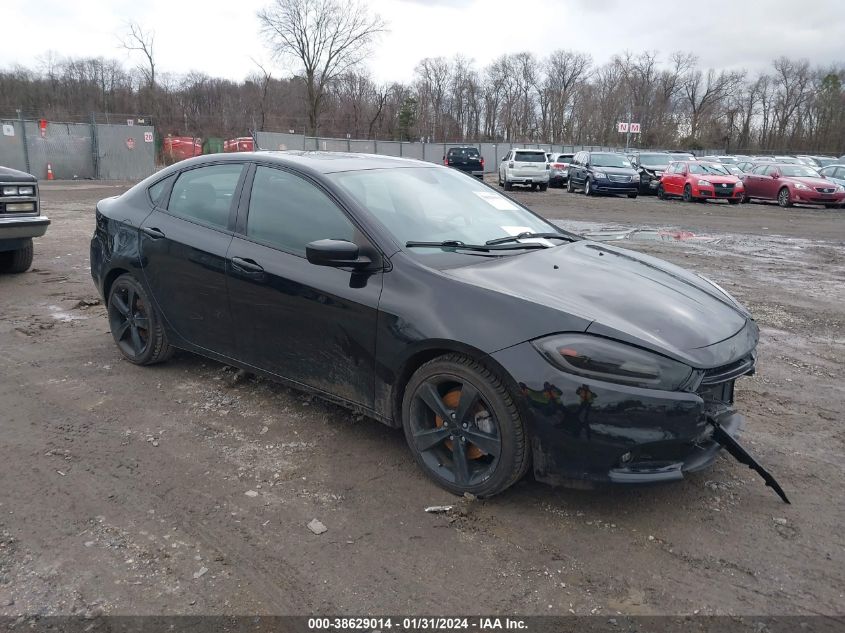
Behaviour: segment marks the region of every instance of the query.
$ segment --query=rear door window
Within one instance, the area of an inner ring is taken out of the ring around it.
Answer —
[[[211,165],[189,170],[181,173],[173,186],[167,209],[172,214],[215,227],[224,229],[228,228],[233,198],[244,167],[242,163]]]
[[[546,162],[546,157],[544,153],[538,152],[516,151],[515,154],[515,160],[521,162],[544,163]]]
[[[176,178],[176,173],[159,181],[148,188],[148,194],[151,201],[156,207],[165,207],[167,202],[165,198],[170,186]]]

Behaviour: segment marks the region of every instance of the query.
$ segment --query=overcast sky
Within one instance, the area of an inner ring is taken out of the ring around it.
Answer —
[[[709,0],[705,2],[637,2],[630,0],[369,0],[368,5],[388,22],[389,30],[380,40],[367,64],[376,80],[411,80],[415,64],[424,57],[462,55],[475,59],[479,68],[501,54],[528,50],[541,57],[558,48],[589,52],[599,64],[621,51],[657,50],[664,60],[675,49],[697,53],[703,65],[754,71],[768,66],[780,54],[809,59],[814,65],[845,61],[845,0]],[[0,68],[16,65],[36,66],[38,57],[51,49],[60,55],[116,57],[131,66],[142,60],[120,48],[117,35],[128,21],[135,21],[155,31],[158,72],[182,73],[195,70],[240,81],[255,69],[250,57],[267,62],[270,58],[257,33],[256,11],[270,0],[1,0]],[[288,70],[275,66],[273,75],[280,76]]]

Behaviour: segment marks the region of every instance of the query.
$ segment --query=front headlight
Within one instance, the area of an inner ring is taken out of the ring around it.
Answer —
[[[698,184],[699,187],[704,186],[711,186],[711,185],[710,181],[706,180],[700,180],[699,179]]]
[[[739,189],[740,188],[744,188],[744,184],[743,183],[741,180],[738,180],[735,184],[735,188]]]
[[[841,186],[843,185],[839,185],[835,188],[835,192],[838,193],[840,193],[845,192],[845,187]]]
[[[550,362],[565,372],[588,378],[646,388],[674,391],[687,384],[693,370],[684,364],[645,350],[605,338],[581,334],[559,334],[532,341],[532,345]]]
[[[20,186],[22,187],[18,187],[18,194],[22,196],[30,196],[34,194],[34,187],[30,186]]]
[[[599,179],[603,179],[607,178],[606,174],[603,172],[596,171],[595,173],[594,171],[594,176]]]
[[[2,195],[7,196],[13,196],[17,195],[18,191],[18,188],[14,186],[4,186],[2,189]]]
[[[794,188],[801,190],[809,190],[812,188],[802,183],[798,182],[794,184]]]

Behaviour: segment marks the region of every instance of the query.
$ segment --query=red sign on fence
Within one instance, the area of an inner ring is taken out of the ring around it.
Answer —
[[[134,138],[127,138],[126,141],[126,145],[129,150],[133,150],[135,146],[135,142]]]

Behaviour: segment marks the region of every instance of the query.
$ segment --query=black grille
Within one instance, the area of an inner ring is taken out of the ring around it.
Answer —
[[[820,193],[825,193],[829,194],[834,193],[835,189],[836,188],[830,187],[816,187],[816,191]]]
[[[740,376],[750,373],[753,369],[755,364],[755,357],[750,354],[731,363],[715,368],[705,370],[701,385],[714,385],[725,382],[734,380]]]
[[[720,184],[714,184],[715,194],[718,197],[731,197],[733,194],[735,185],[731,183],[724,183]]]

